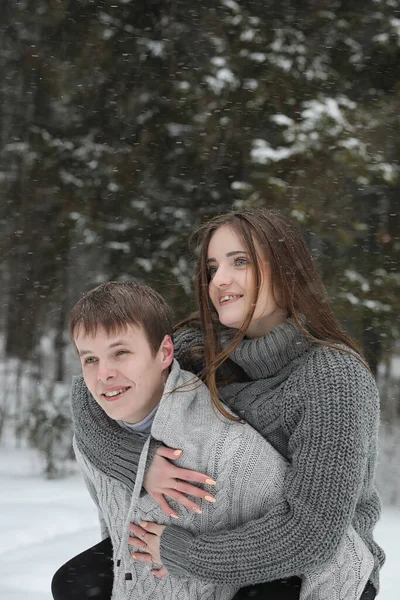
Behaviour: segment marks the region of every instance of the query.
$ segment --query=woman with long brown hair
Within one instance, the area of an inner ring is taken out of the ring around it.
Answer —
[[[223,583],[234,582],[242,586],[265,582],[280,581],[301,575],[311,565],[324,564],[333,557],[349,526],[354,528],[374,557],[374,565],[361,600],[373,599],[379,588],[379,571],[385,555],[373,538],[373,530],[380,513],[380,502],[374,486],[379,415],[379,398],[373,377],[353,341],[339,325],[332,312],[309,250],[297,226],[278,212],[266,210],[231,212],[214,218],[201,228],[195,286],[198,312],[182,323],[175,336],[175,353],[182,366],[201,376],[210,390],[215,408],[226,418],[233,418],[220,400],[261,433],[289,462],[282,501],[261,518],[232,530],[197,536],[181,529],[178,522],[165,528],[151,523],[146,527],[149,552],[140,559],[150,561],[157,556],[169,573]],[[145,487],[153,496],[167,495],[188,505],[186,494],[200,496],[174,466],[159,456],[148,472]],[[343,581],[343,595],[349,582]]]

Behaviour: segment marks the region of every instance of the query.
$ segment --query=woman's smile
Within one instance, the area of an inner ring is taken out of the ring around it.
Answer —
[[[219,301],[219,305],[222,306],[233,303],[234,302],[243,298],[243,295],[241,294],[224,293],[220,296]]]

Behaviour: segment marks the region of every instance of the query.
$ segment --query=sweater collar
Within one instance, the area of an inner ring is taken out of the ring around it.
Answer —
[[[252,380],[255,380],[273,376],[296,358],[302,355],[313,344],[299,328],[293,319],[289,319],[278,325],[265,335],[258,338],[244,338],[237,348],[231,353],[230,358],[233,362],[240,366]]]
[[[187,410],[193,402],[209,401],[208,392],[204,395],[205,386],[190,372],[182,370],[176,359],[174,359],[169,376],[166,382],[163,395],[159,404],[157,412],[155,416],[151,430],[151,435],[156,439],[161,441],[165,444],[170,446],[174,443],[169,437],[170,433],[180,429],[186,418]]]

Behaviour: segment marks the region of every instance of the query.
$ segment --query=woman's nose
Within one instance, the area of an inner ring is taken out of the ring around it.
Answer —
[[[225,267],[222,265],[220,265],[217,270],[213,277],[212,282],[216,287],[224,287],[229,285],[232,281],[232,276],[229,269]]]

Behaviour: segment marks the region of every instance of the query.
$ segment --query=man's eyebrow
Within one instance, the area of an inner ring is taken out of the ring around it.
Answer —
[[[116,341],[109,345],[109,348],[113,348],[119,346],[126,345],[127,343],[125,340],[121,339],[120,340],[116,340]],[[84,355],[91,354],[95,354],[93,351],[89,350],[82,350],[78,352],[78,354],[80,357]]]
[[[125,345],[129,342],[126,340],[121,338],[121,339],[116,340],[116,341],[109,345],[109,348],[112,348],[118,346]]]
[[[232,251],[227,253],[226,256],[227,258],[240,254],[246,254],[248,253],[244,250],[235,250],[237,251]],[[216,259],[214,258],[210,258],[206,260],[207,264],[212,262],[216,262]]]

